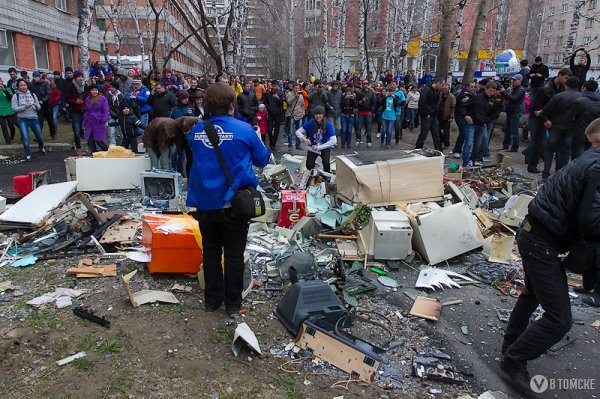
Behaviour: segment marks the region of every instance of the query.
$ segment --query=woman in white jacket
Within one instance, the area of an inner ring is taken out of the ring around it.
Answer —
[[[17,89],[11,100],[12,107],[17,117],[17,124],[19,128],[26,157],[26,161],[31,161],[31,153],[29,143],[29,127],[33,132],[38,140],[39,149],[42,154],[46,153],[43,141],[41,128],[37,113],[42,108],[35,94],[31,93],[28,88],[27,84],[25,80],[19,80],[17,83]]]
[[[411,133],[415,126],[415,121],[418,111],[418,105],[420,97],[419,87],[417,85],[413,85],[410,90],[407,96],[407,115],[409,122],[409,126]]]

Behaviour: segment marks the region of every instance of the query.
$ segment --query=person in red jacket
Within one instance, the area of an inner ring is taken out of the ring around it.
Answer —
[[[81,138],[83,135],[83,130],[82,123],[85,110],[85,99],[88,95],[89,87],[85,83],[83,73],[77,69],[74,73],[72,82],[67,85],[66,90],[65,99],[68,106],[71,118],[72,128],[74,135],[75,146],[77,155],[82,155],[81,142]]]
[[[258,128],[259,126],[262,141],[266,144],[266,140],[268,128],[268,112],[267,112],[265,104],[260,104],[258,108],[258,110],[256,114],[256,118],[258,122]]]
[[[52,112],[54,125],[54,130],[56,133],[58,126],[58,113],[60,108],[61,98],[62,95],[60,90],[56,86],[53,80],[50,79],[49,82],[51,88],[50,97],[50,104],[52,108]],[[57,138],[54,135],[53,139]]]

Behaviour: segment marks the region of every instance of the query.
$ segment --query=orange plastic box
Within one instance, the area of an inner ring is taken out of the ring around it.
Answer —
[[[170,222],[192,225],[197,227],[197,222],[192,216],[186,215],[142,215],[142,245],[150,250],[151,260],[148,266],[149,273],[169,273],[192,274],[198,273],[203,260],[200,236],[200,246],[199,246],[192,230],[187,228],[182,231],[166,234],[158,229],[160,226]],[[197,232],[199,236],[199,230]]]

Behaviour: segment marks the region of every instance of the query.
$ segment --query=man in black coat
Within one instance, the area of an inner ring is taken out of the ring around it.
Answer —
[[[572,136],[571,151],[571,158],[575,159],[585,151],[586,147],[589,143],[585,135],[585,130],[593,120],[600,118],[600,93],[595,92],[598,88],[598,81],[590,80],[583,84],[581,97],[574,101],[570,108],[571,112],[570,121],[571,119],[571,128],[573,132]]]
[[[571,153],[572,131],[572,121],[571,117],[573,104],[582,94],[578,91],[579,83],[579,79],[574,76],[568,78],[565,91],[557,94],[544,106],[542,114],[546,116],[548,120],[544,124],[549,132],[549,138],[544,150],[544,169],[542,173],[542,178],[547,179],[550,175],[550,170],[556,152],[557,157],[556,170],[557,171],[566,165],[569,161]]]
[[[439,104],[441,100],[440,91],[445,82],[443,78],[436,78],[434,82],[430,85],[424,85],[421,89],[419,102],[418,106],[421,123],[421,130],[415,146],[416,149],[422,149],[427,138],[429,131],[431,131],[435,149],[442,152],[442,147],[439,134],[439,128],[437,115],[439,108]]]
[[[575,51],[570,58],[570,68],[574,76],[578,78],[580,83],[579,90],[586,80],[588,70],[589,71],[591,64],[591,58],[588,52],[584,48],[580,48]],[[578,56],[580,57],[577,64],[575,64],[575,60],[581,50],[582,54]]]
[[[542,114],[542,110],[554,95],[563,91],[567,80],[572,74],[569,68],[564,68],[559,71],[558,76],[552,79],[543,87],[538,90],[535,97],[530,105],[530,113],[535,119],[535,130],[531,132],[532,136],[532,147],[530,153],[525,155],[528,160],[528,166],[527,171],[531,173],[541,173],[537,168],[539,160],[543,153],[545,134],[546,128],[544,124],[548,118]]]
[[[271,150],[276,150],[276,144],[280,131],[281,124],[283,116],[283,102],[285,97],[280,90],[279,82],[277,80],[273,80],[271,84],[271,90],[265,93],[263,97],[264,103],[267,109],[268,115],[268,126],[267,131],[269,139],[269,143]]]
[[[53,115],[52,106],[50,103],[50,95],[51,89],[49,85],[43,80],[39,71],[34,71],[32,75],[33,76],[33,80],[29,87],[31,92],[36,95],[40,103],[41,107],[38,113],[38,119],[40,123],[40,127],[43,131],[44,121],[45,119],[48,123],[51,137],[55,139],[56,132]]]
[[[238,116],[244,117],[247,122],[253,126],[257,125],[256,113],[258,109],[258,101],[255,94],[250,90],[253,86],[253,81],[248,81],[244,83],[243,92],[238,95],[237,100],[237,106],[236,111]]]
[[[511,79],[511,88],[502,92],[505,103],[505,109],[507,117],[504,134],[503,150],[510,150],[510,152],[517,152],[520,138],[519,135],[519,121],[523,113],[524,109],[525,90],[522,85],[522,82],[524,78],[521,74],[515,74]]]
[[[600,159],[600,118],[590,124],[585,134],[593,147],[563,168],[544,184],[528,208],[528,214],[517,234],[518,249],[521,255],[525,277],[525,286],[512,311],[506,330],[502,347],[503,358],[500,365],[502,370],[509,376],[511,384],[524,395],[531,395],[530,378],[527,368],[527,362],[538,358],[563,338],[572,326],[572,318],[567,279],[559,254],[567,252],[572,248],[578,233],[582,231],[586,240],[597,245],[600,241],[600,190],[596,190],[589,212],[587,212],[584,225],[579,225],[579,214],[581,202],[593,168]],[[545,310],[540,319],[530,323],[529,319],[539,304]]]
[[[151,94],[148,98],[148,104],[152,106],[152,112],[153,118],[163,117],[167,118],[171,118],[171,112],[177,103],[177,100],[174,94],[169,91],[167,91],[162,83],[156,83],[152,90]]]
[[[543,87],[545,83],[549,76],[549,69],[547,65],[543,64],[542,57],[538,56],[535,59],[534,65],[532,65],[529,72],[530,86],[530,96],[532,97],[532,101],[536,94],[537,90]]]

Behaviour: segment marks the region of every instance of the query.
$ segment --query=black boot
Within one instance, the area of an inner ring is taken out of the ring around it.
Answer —
[[[530,387],[530,383],[531,379],[526,367],[526,363],[521,363],[513,362],[505,357],[500,363],[500,367],[505,373],[509,378],[508,383],[517,391],[521,394],[527,397],[533,397],[533,392]]]

